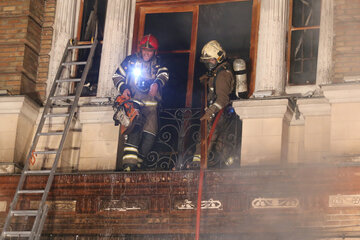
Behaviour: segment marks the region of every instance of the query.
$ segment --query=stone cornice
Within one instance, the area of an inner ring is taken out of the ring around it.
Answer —
[[[262,118],[283,118],[289,121],[291,119],[293,112],[290,107],[288,99],[269,99],[265,100],[242,100],[233,102],[233,106],[236,112],[240,117],[241,119]]]
[[[304,99],[299,99],[297,100],[297,104],[299,108],[299,110],[303,116],[317,116],[330,115],[331,111],[331,107],[329,102],[327,99],[323,98],[302,98]]]
[[[0,114],[21,114],[33,121],[37,119],[40,107],[34,102],[29,98],[26,96],[22,96],[18,95],[20,96],[4,96],[0,97]]]
[[[328,99],[330,103],[345,103],[356,102],[360,102],[360,82],[355,82],[353,83],[346,83],[338,84],[322,85],[321,87],[323,91],[324,96]]]
[[[113,119],[114,111],[111,106],[107,105],[108,106],[83,106],[79,108],[79,117],[80,123],[114,123]]]

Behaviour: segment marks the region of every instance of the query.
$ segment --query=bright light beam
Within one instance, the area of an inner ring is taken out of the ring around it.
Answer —
[[[133,74],[135,77],[139,77],[141,74],[141,69],[139,68],[134,68],[133,70]]]

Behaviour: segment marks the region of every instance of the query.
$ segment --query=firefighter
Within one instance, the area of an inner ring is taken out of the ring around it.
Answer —
[[[200,61],[205,64],[208,71],[206,74],[200,77],[200,82],[207,85],[208,92],[207,99],[207,104],[204,115],[199,120],[207,120],[208,124],[208,133],[210,137],[208,145],[208,151],[217,150],[222,152],[221,145],[216,149],[216,142],[219,136],[222,132],[221,128],[227,124],[229,114],[232,114],[232,108],[230,104],[230,95],[233,93],[235,81],[234,75],[230,64],[226,59],[226,53],[219,43],[215,39],[205,44],[201,52]],[[197,144],[196,151],[193,158],[193,162],[197,162],[200,161],[200,144]]]
[[[153,35],[149,34],[144,36],[139,43],[139,52],[126,57],[125,59],[116,70],[113,76],[113,82],[116,88],[122,96],[131,99],[139,110],[139,115],[132,123],[131,131],[127,133],[123,154],[122,162],[124,171],[132,171],[140,168],[144,166],[144,160],[146,156],[151,149],[155,140],[158,128],[158,105],[161,100],[161,90],[169,79],[168,70],[161,62],[160,58],[157,54],[159,46],[158,41]]]

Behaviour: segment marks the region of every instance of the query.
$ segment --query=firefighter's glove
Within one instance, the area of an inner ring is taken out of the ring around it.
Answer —
[[[152,85],[151,83],[150,89],[148,94],[153,97],[157,95],[158,91],[158,89],[159,85],[157,83],[153,83]]]
[[[131,94],[129,89],[125,89],[122,93],[121,95],[124,99],[129,100],[131,98]]]
[[[209,76],[207,74],[203,74],[205,75],[200,76],[199,80],[201,84],[206,84],[207,80],[208,82]]]
[[[210,106],[210,107],[206,109],[204,115],[200,118],[201,122],[202,120],[206,120],[208,121],[212,120],[215,116],[216,107],[214,106]]]

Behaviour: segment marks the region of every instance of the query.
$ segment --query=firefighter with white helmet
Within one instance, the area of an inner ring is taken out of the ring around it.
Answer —
[[[227,108],[231,108],[230,101],[230,96],[233,92],[235,81],[233,72],[231,66],[226,58],[226,53],[218,41],[212,40],[205,44],[201,52],[200,61],[204,63],[208,71],[207,73],[200,78],[200,82],[207,85],[208,93],[207,104],[204,115],[201,118],[201,120],[208,120],[209,128],[214,130],[208,149],[211,150],[217,137],[219,134],[219,126],[223,125],[226,121],[224,112]],[[192,161],[200,161],[200,146],[198,143],[198,145]],[[218,121],[214,121],[216,117]]]
[[[169,79],[168,70],[162,63],[160,58],[157,54],[159,46],[158,41],[152,34],[143,36],[139,44],[140,50],[136,53],[126,57],[116,70],[112,78],[116,88],[124,98],[131,99],[134,104],[139,110],[139,115],[133,120],[130,132],[126,132],[127,136],[124,148],[122,162],[124,171],[130,171],[135,170],[141,167],[146,156],[151,149],[156,137],[158,126],[158,105],[161,99],[161,90]]]

